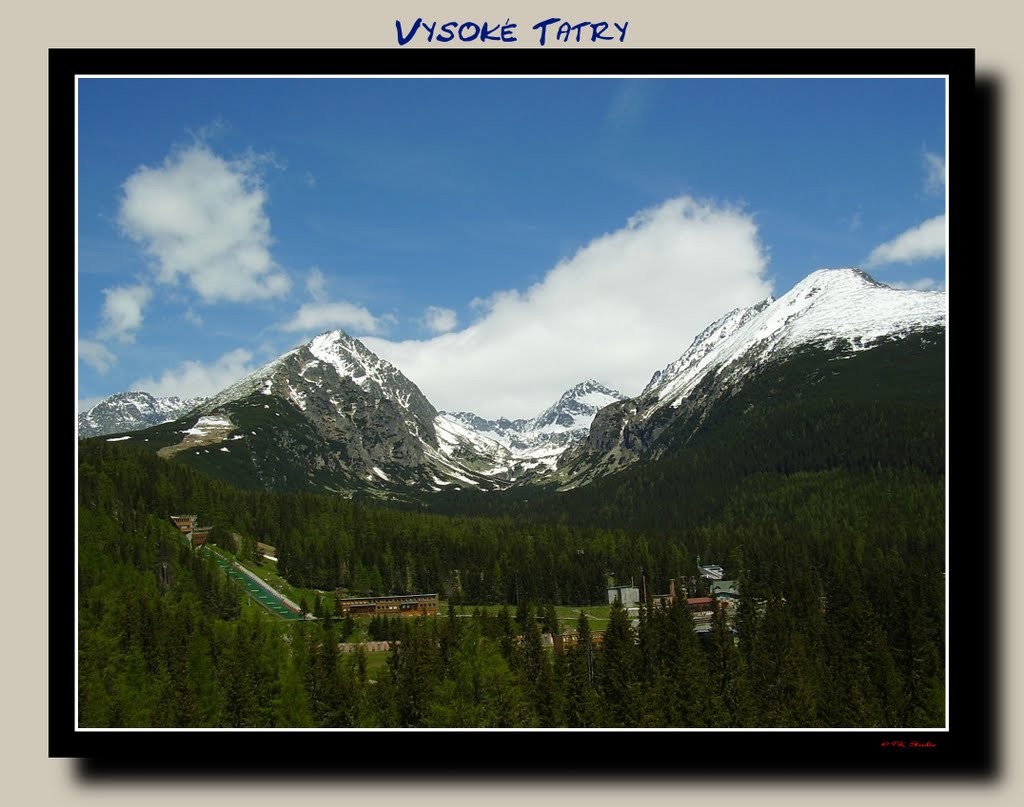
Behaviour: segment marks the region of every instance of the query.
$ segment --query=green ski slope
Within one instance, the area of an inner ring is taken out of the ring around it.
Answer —
[[[208,546],[204,545],[198,550],[205,556],[212,556],[218,566],[235,584],[240,585],[249,597],[280,618],[288,620],[302,620],[303,616],[286,605],[281,600],[273,591],[239,571],[230,561],[213,551]],[[188,545],[188,539],[180,535],[179,539]]]

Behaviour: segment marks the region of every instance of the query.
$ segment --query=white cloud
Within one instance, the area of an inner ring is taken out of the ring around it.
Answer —
[[[198,314],[189,306],[184,313],[184,318],[190,323],[197,327],[201,327],[203,324],[202,316]]]
[[[308,274],[306,282],[306,287],[308,292],[315,302],[324,302],[326,299],[326,279],[320,268],[314,267]]]
[[[103,345],[95,341],[80,339],[78,343],[78,350],[79,358],[87,363],[100,374],[105,374],[117,360],[115,355]]]
[[[425,311],[423,319],[424,324],[431,332],[439,334],[448,332],[454,330],[457,325],[457,315],[454,310],[447,308],[435,306],[429,306]]]
[[[916,280],[907,282],[903,281],[896,281],[888,283],[891,288],[898,289],[908,289],[922,291],[941,291],[945,290],[945,282],[931,278],[920,278]]]
[[[229,163],[200,144],[172,152],[159,168],[141,167],[124,182],[119,218],[123,232],[142,246],[153,262],[159,282],[174,284],[184,277],[204,302],[240,302],[284,296],[290,286],[289,279],[270,254],[270,223],[263,209],[267,199],[258,171],[260,159],[252,157]]]
[[[944,257],[945,253],[946,234],[945,215],[939,215],[924,222],[875,248],[865,262],[865,268],[896,263],[912,263],[919,260]]]
[[[173,369],[165,370],[158,378],[148,377],[135,380],[128,389],[142,390],[159,397],[172,396],[186,397],[211,396],[253,371],[257,368],[252,364],[253,354],[246,349],[238,348],[223,355],[212,363],[207,364],[197,361],[185,361]]]
[[[123,342],[134,342],[135,332],[142,326],[144,309],[152,297],[152,290],[143,284],[130,287],[117,287],[103,290],[105,299],[101,314],[102,321],[97,334],[101,339],[115,338]]]
[[[398,366],[440,409],[470,409],[485,417],[528,417],[539,413],[571,385],[591,376],[633,396],[641,390],[654,372],[679,356],[704,327],[730,309],[755,303],[772,291],[764,275],[767,259],[752,217],[735,208],[680,197],[638,214],[624,228],[596,239],[548,272],[543,280],[524,291],[506,290],[477,303],[482,318],[464,329],[420,341],[393,342],[371,337],[363,339],[369,348]]]
[[[358,334],[377,334],[383,330],[383,318],[377,318],[365,308],[348,302],[323,302],[304,303],[291,320],[279,326],[281,330],[289,332],[319,332],[339,328]]]
[[[927,151],[924,156],[927,175],[926,174],[925,188],[926,192],[932,194],[942,194],[945,190],[947,175],[945,157]]]

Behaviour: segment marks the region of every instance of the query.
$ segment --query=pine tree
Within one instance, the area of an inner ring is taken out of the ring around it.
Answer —
[[[556,610],[554,605],[549,602],[544,608],[542,620],[543,624],[543,631],[547,633],[555,634],[560,632],[559,621]]]
[[[719,725],[737,726],[743,725],[742,720],[746,712],[745,705],[744,668],[743,659],[736,647],[733,633],[727,622],[724,609],[716,609],[712,621],[707,644],[707,654],[713,698],[717,701],[715,705],[725,711],[718,712]]]
[[[588,619],[581,610],[577,625],[578,640],[575,646],[567,648],[558,659],[556,666],[556,678],[562,695],[561,699],[564,711],[565,724],[570,727],[590,727],[603,725],[601,706],[595,686],[595,656]]]
[[[611,607],[608,627],[605,633],[601,657],[601,674],[600,689],[603,704],[613,726],[636,726],[639,695],[637,681],[638,661],[633,632],[627,614],[620,600],[616,599]]]

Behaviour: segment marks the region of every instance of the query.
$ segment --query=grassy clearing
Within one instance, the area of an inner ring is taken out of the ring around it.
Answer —
[[[367,660],[367,672],[369,677],[373,678],[377,678],[379,673],[381,673],[387,662],[387,660],[390,655],[390,651],[380,651],[376,652],[369,652],[366,654]]]
[[[317,590],[295,587],[278,574],[276,562],[265,559],[259,564],[238,558],[226,548],[218,547],[220,554],[238,561],[263,581],[296,603],[300,603],[304,599],[310,609],[314,609],[317,596],[322,599],[325,611],[333,615],[335,592],[321,592]],[[556,605],[555,609],[562,632],[575,630],[581,610],[587,615],[591,628],[597,630],[606,629],[609,620],[610,606],[605,604],[582,606],[572,606]],[[515,606],[461,604],[457,607],[460,614],[468,618],[477,607],[488,614],[496,614],[506,606],[514,616]],[[349,641],[367,641],[366,629],[370,620],[369,616],[355,619],[356,629]],[[439,611],[439,617],[447,617],[449,604],[441,601]],[[264,552],[275,551],[274,547],[257,541],[257,546]]]
[[[586,606],[554,606],[562,632],[568,632],[576,629],[580,611],[584,612],[587,616],[591,629],[604,630],[609,622],[610,606],[606,604]],[[516,606],[485,605],[463,605],[456,606],[459,614],[467,617],[472,614],[475,609],[479,609],[489,614],[497,614],[503,607],[507,607],[514,617]],[[439,615],[447,618],[449,603],[441,603]]]
[[[386,665],[391,651],[379,651],[369,652],[365,653],[366,659],[366,667],[367,677],[372,680],[380,680],[386,673]],[[342,655],[343,663],[354,665],[356,664],[355,653],[346,653]]]

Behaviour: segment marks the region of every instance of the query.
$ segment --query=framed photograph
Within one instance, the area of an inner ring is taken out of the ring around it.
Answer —
[[[50,537],[50,755],[86,758],[90,771],[241,770],[270,776],[373,773],[630,777],[982,775],[994,771],[994,600],[979,572],[995,566],[990,500],[966,506],[964,472],[992,491],[990,416],[995,175],[994,89],[975,80],[973,50],[671,50],[463,50],[50,50],[50,288],[74,266],[74,311],[50,297],[52,411],[64,412],[67,373],[75,377],[77,428],[72,473],[59,425],[52,429],[51,500],[58,507],[73,474],[75,551],[54,527]],[[461,36],[461,27],[401,20],[398,38]],[[549,45],[561,42],[563,21],[548,22]],[[510,759],[507,749],[520,739],[533,750]],[[982,370],[961,365],[968,343]]]

